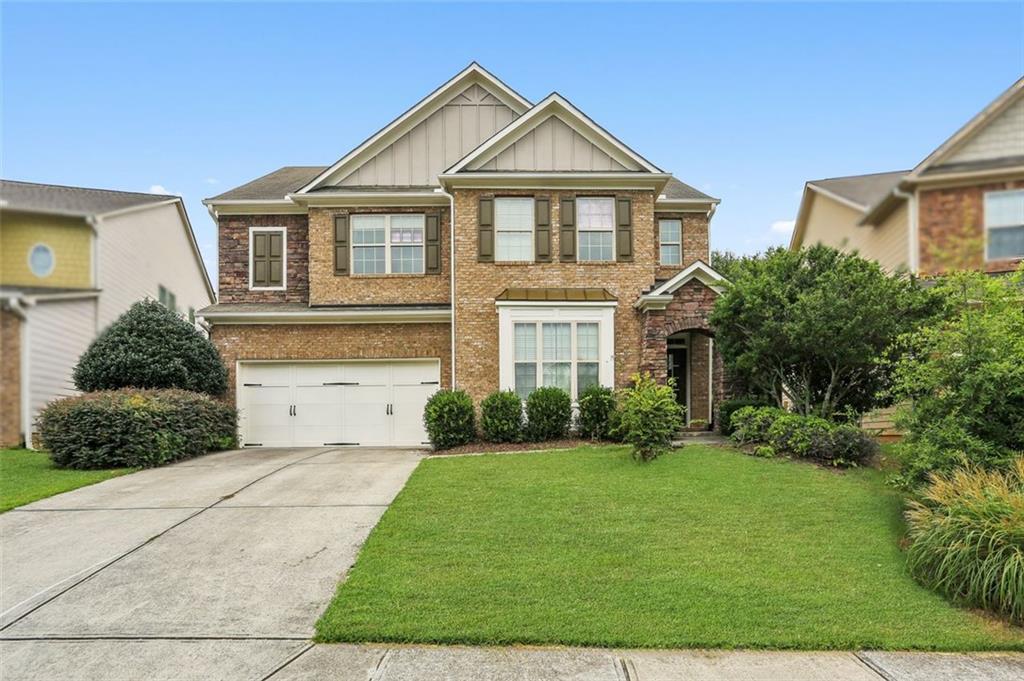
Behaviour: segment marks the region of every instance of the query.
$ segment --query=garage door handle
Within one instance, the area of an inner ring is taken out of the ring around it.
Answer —
[[[423,381],[422,380],[421,385],[438,385],[440,381]]]

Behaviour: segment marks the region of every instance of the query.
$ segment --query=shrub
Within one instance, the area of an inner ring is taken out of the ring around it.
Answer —
[[[752,454],[757,457],[766,458],[773,458],[777,455],[775,449],[770,445],[758,445],[753,449]]]
[[[722,435],[731,435],[733,431],[732,416],[738,410],[745,407],[762,407],[771,405],[763,399],[754,397],[741,397],[723,401],[719,407],[719,428]]]
[[[785,452],[801,458],[811,458],[820,459],[827,458],[827,451],[830,444],[830,433],[834,426],[829,421],[816,417],[801,416],[796,414],[785,414],[775,419],[767,431],[767,441],[778,451]]]
[[[907,513],[909,532],[908,564],[912,573],[922,584],[941,592],[959,603],[984,608],[1020,624],[1024,623],[1024,457],[1018,457],[1008,472],[986,471],[974,466],[947,474],[933,474],[919,501],[911,501]]]
[[[785,410],[774,407],[757,407],[750,406],[740,408],[731,415],[731,422],[733,429],[732,438],[737,442],[743,444],[766,441],[768,430],[776,419],[787,414]]]
[[[481,419],[480,424],[484,439],[491,442],[515,442],[522,438],[523,432],[523,405],[518,395],[513,391],[499,391],[491,394],[481,402]]]
[[[527,398],[526,406],[528,435],[531,440],[538,441],[559,439],[565,437],[569,429],[572,415],[571,398],[562,388],[548,386],[535,389]]]
[[[175,388],[215,395],[222,395],[227,390],[227,372],[214,345],[192,325],[158,302],[146,300],[136,303],[96,338],[81,357],[73,373],[74,383],[79,390],[86,392],[132,387],[141,389]]]
[[[1014,458],[1014,454],[969,432],[957,415],[950,415],[928,425],[918,424],[894,450],[901,467],[899,472],[892,480],[899,488],[912,489],[926,482],[930,472],[950,472],[957,468],[971,465],[996,469],[1008,466]]]
[[[425,406],[423,419],[429,440],[436,449],[443,450],[469,443],[475,438],[476,433],[474,405],[469,395],[462,390],[439,390],[430,397]]]
[[[608,387],[594,385],[588,388],[580,395],[578,402],[579,411],[578,422],[578,430],[581,437],[589,438],[595,440],[605,440],[609,435],[612,424],[612,417],[616,407],[616,401],[614,391]]]
[[[236,447],[237,412],[233,407],[199,393],[177,390],[122,390],[91,393],[52,402],[39,415],[41,440],[56,465],[63,467],[86,469],[122,467],[150,467],[196,456],[214,450]]]
[[[867,433],[858,426],[853,424],[842,424],[833,427],[829,435],[827,449],[815,457],[841,467],[863,465],[878,455],[880,451],[878,443]]]
[[[632,455],[636,460],[644,462],[650,461],[671,450],[671,439],[683,426],[682,409],[676,401],[672,385],[658,385],[648,373],[641,375],[635,375],[633,379],[634,385],[622,391],[620,423],[619,429],[624,441],[632,446]]]

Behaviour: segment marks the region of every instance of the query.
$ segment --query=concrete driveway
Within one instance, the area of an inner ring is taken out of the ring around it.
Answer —
[[[1,515],[2,573],[0,580],[0,679],[175,679],[199,678],[262,679],[306,647],[315,623],[369,533],[423,455],[409,450],[322,449],[230,451],[118,478],[28,505]]]

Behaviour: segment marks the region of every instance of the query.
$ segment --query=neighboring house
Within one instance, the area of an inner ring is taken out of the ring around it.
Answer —
[[[625,386],[638,370],[678,378],[677,393],[692,419],[711,420],[721,375],[706,319],[721,277],[708,266],[708,224],[719,201],[680,182],[622,143],[557,93],[533,104],[474,63],[328,167],[286,167],[206,201],[219,227],[219,304],[201,311],[228,366],[241,416],[241,438],[246,446],[350,444],[373,445],[421,445],[426,439],[421,419],[425,401],[439,386],[464,388],[476,401],[499,389],[514,390],[524,398],[538,385],[560,385],[575,399],[588,385]]]
[[[94,337],[135,302],[146,297],[157,299],[194,321],[195,311],[216,299],[180,197],[61,186],[2,180],[0,184],[0,346],[0,445],[11,445],[26,440],[31,444],[35,420],[42,407],[55,398],[76,394],[71,377],[75,363]]]
[[[819,243],[856,251],[892,272],[901,269],[920,275],[934,275],[956,269],[977,269],[992,273],[1014,270],[1024,258],[1024,81],[1023,77],[935,150],[912,170],[811,181],[806,183],[790,248]]]

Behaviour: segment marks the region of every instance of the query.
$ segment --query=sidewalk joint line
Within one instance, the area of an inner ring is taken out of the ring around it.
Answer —
[[[896,681],[896,679],[878,665],[868,658],[862,656],[862,651],[853,651],[854,658],[860,662],[865,667],[886,681]]]
[[[266,681],[288,666],[300,657],[313,648],[315,644],[310,642],[302,648],[265,676],[261,677],[260,681]]]

